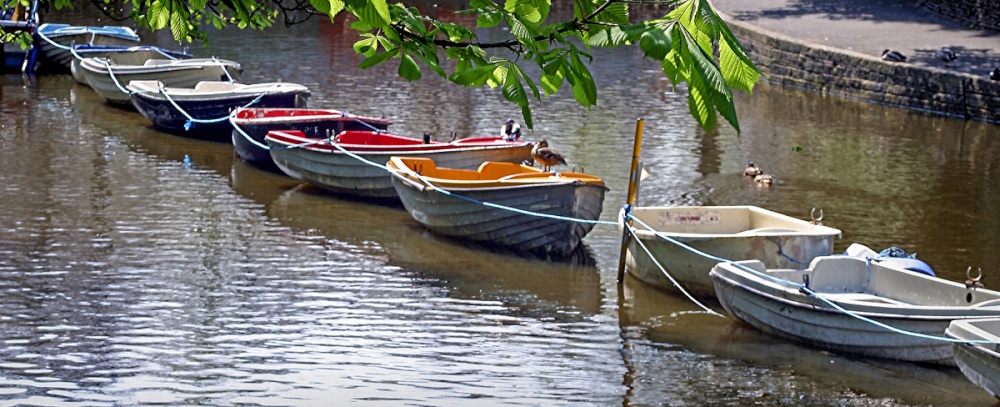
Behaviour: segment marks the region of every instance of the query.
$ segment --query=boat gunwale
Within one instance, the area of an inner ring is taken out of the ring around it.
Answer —
[[[124,75],[144,74],[185,70],[203,69],[214,66],[227,67],[242,69],[242,66],[238,62],[222,59],[200,58],[170,60],[168,59],[161,59],[169,63],[149,65],[105,65],[109,58],[93,57],[89,57],[80,60],[79,66],[90,72],[103,75],[109,75],[113,73],[116,75]]]
[[[264,140],[286,147],[298,146],[297,148],[321,154],[346,155],[334,146],[335,144],[352,153],[358,153],[383,156],[425,154],[429,153],[470,151],[518,148],[523,148],[531,144],[526,142],[513,143],[508,141],[504,141],[498,137],[496,142],[488,142],[459,144],[438,142],[427,144],[413,144],[405,146],[375,146],[363,144],[326,143],[320,144],[315,142],[319,140],[329,140],[329,138],[315,138],[293,135],[283,131],[269,131]]]
[[[754,275],[731,263],[723,262],[712,268],[709,274],[713,281],[719,280],[736,289],[740,289],[774,302],[808,311],[838,314],[847,318],[853,318],[838,309],[832,307],[824,301],[805,294],[794,281],[776,277],[775,278],[795,284],[796,286],[784,285],[766,278]],[[966,306],[932,306],[903,303],[904,307],[897,304],[837,299],[823,296],[827,300],[847,310],[856,315],[871,318],[891,319],[913,321],[942,321],[983,318],[991,312],[995,315],[1000,315],[1000,306],[977,306],[978,303]],[[743,283],[716,271],[719,266],[726,268],[728,272],[750,277],[751,281],[787,296],[780,296]],[[904,309],[919,311],[939,311],[943,315],[905,314],[889,311]],[[930,277],[920,273],[904,270],[891,269],[894,271]],[[984,316],[968,316],[980,310]],[[941,283],[955,283],[947,280],[939,279]],[[827,293],[814,291],[817,295],[822,296]],[[797,297],[808,301],[795,301]]]
[[[46,37],[53,40],[59,37],[90,34],[108,36],[126,40],[141,41],[138,34],[133,28],[122,26],[79,26],[67,24],[55,23],[45,23],[38,26],[35,33]]]
[[[637,217],[636,212],[647,212],[656,213],[672,209],[704,209],[743,210],[755,211],[764,215],[791,222],[798,226],[807,227],[816,231],[797,230],[771,231],[762,230],[758,233],[749,233],[758,229],[749,229],[734,233],[701,233],[673,232],[635,228],[633,234],[644,240],[654,240],[661,235],[679,239],[683,241],[702,241],[731,238],[740,239],[756,237],[771,237],[780,236],[803,237],[833,237],[842,235],[842,230],[823,225],[810,223],[806,221],[763,208],[750,205],[731,205],[727,206],[666,206],[636,207],[631,209],[633,218]],[[622,208],[619,212],[618,221],[619,230],[624,228],[624,216],[626,209]]]
[[[293,109],[277,108],[240,108],[235,110],[230,121],[240,125],[247,125],[268,124],[289,122],[332,121],[346,121],[359,120],[365,122],[390,125],[394,123],[389,119],[353,115],[345,117],[342,111],[331,109],[303,109],[315,112],[328,112],[324,114],[295,115],[281,116],[249,117],[239,117],[242,112],[265,111],[290,111]]]
[[[552,187],[573,184],[583,184],[602,188],[606,191],[610,191],[601,178],[589,174],[577,173],[558,173],[562,176],[556,176],[554,172],[546,172],[540,171],[536,173],[529,172],[514,174],[519,175],[527,174],[532,176],[530,177],[503,179],[507,177],[483,180],[455,180],[444,178],[422,176],[418,177],[407,167],[399,168],[399,157],[391,157],[386,165],[394,177],[398,177],[416,187],[427,188],[427,183],[436,188],[458,192],[508,190],[526,188]]]
[[[243,85],[227,91],[196,92],[195,88],[171,87],[155,88],[148,87],[147,83],[161,83],[155,80],[135,80],[126,85],[126,89],[133,91],[135,96],[151,100],[166,101],[164,94],[169,95],[171,99],[177,102],[203,102],[236,98],[256,97],[262,95],[274,95],[311,93],[305,85],[291,83],[274,82],[257,84],[233,84],[237,85]],[[286,87],[279,85],[295,85]]]

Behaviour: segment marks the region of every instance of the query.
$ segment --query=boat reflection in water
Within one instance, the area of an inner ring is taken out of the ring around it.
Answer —
[[[834,404],[854,404],[853,396],[859,393],[871,398],[895,398],[904,388],[910,400],[941,400],[945,394],[957,405],[988,405],[990,398],[985,392],[969,392],[970,386],[957,369],[943,369],[912,364],[841,356],[773,337],[734,319],[705,313],[685,298],[642,282],[627,273],[621,291],[619,316],[624,344],[623,359],[634,380],[625,380],[630,387],[628,404],[639,405],[655,404],[663,400],[689,400],[692,405],[707,400],[727,400],[765,404],[782,404],[788,400],[826,400]],[[672,382],[668,384],[646,380],[650,377],[672,377]],[[718,303],[709,305],[717,312],[723,312]],[[691,366],[697,366],[697,375],[690,372]],[[783,377],[779,382],[768,378]]]
[[[593,254],[582,245],[562,262],[543,261],[528,257],[522,257],[503,249],[459,242],[430,233],[412,219],[406,211],[397,206],[376,205],[364,200],[354,200],[331,196],[318,187],[263,170],[240,160],[233,162],[231,181],[234,189],[239,193],[264,203],[268,215],[284,225],[321,234],[332,240],[343,242],[425,278],[445,281],[459,292],[508,299],[512,295],[530,297],[537,307],[554,307],[580,315],[599,314],[603,296],[600,277]]]

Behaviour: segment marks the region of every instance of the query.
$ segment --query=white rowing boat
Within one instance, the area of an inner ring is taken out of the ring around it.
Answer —
[[[816,258],[807,269],[768,269],[757,260],[717,264],[711,272],[719,302],[733,316],[765,332],[834,351],[905,361],[953,365],[953,346],[948,340],[940,340],[951,321],[1000,316],[1000,292],[953,282],[902,268],[892,263],[880,262],[848,256],[825,256]]]

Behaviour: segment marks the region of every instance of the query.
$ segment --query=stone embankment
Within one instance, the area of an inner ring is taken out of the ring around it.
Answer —
[[[761,21],[768,14],[758,14],[751,18],[733,18],[728,15],[726,7],[716,7],[769,82],[878,103],[974,120],[1000,123],[1000,81],[989,80],[988,74],[965,72],[945,66],[935,66],[931,60],[900,63],[884,61],[878,56],[856,51],[865,47],[851,45],[851,49],[844,49],[843,45],[836,47],[798,38],[809,38],[824,28],[831,28],[839,23],[835,18],[812,20],[813,25],[818,21],[828,27],[796,27],[792,24],[781,25],[773,21]],[[852,22],[844,29],[863,30],[860,22]],[[770,25],[788,33],[781,33],[765,27]],[[866,51],[871,52],[877,44],[868,44]],[[890,39],[867,39],[888,43]],[[753,15],[742,9],[742,15]],[[727,6],[733,2],[720,1]]]

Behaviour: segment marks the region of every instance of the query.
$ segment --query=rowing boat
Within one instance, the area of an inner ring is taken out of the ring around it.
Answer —
[[[593,228],[602,211],[604,195],[608,189],[600,178],[588,174],[565,172],[548,172],[522,164],[494,162],[485,162],[474,170],[439,167],[433,159],[418,157],[392,157],[389,161],[393,184],[404,206],[417,222],[436,233],[454,238],[546,256],[562,257],[576,249],[585,235]]]

